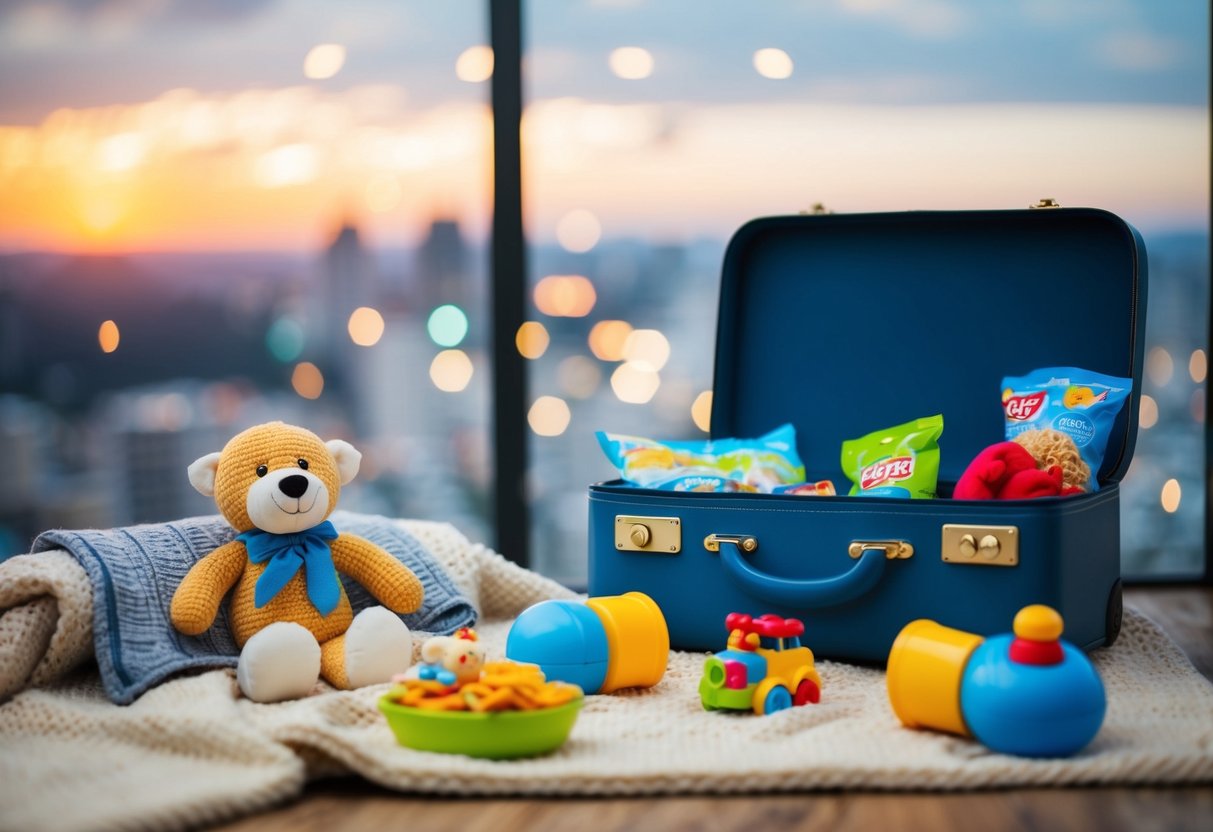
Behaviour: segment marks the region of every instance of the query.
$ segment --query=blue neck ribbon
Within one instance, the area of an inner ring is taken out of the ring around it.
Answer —
[[[279,534],[253,529],[237,535],[236,539],[245,544],[251,563],[269,563],[256,583],[254,597],[255,607],[260,608],[274,598],[303,566],[305,570],[305,583],[309,600],[322,616],[327,616],[337,605],[340,599],[340,588],[328,541],[338,538],[338,533],[330,521],[325,521],[303,532]]]

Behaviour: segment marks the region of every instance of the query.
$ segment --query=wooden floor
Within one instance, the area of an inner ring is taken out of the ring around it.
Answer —
[[[302,798],[291,805],[222,827],[225,832],[329,832],[402,828],[412,832],[455,829],[459,832],[541,832],[563,830],[578,832],[627,832],[649,830],[735,830],[739,832],[786,832],[919,829],[992,831],[1006,829],[1078,831],[1213,829],[1213,788],[1139,789],[1041,789],[947,795],[925,794],[822,793],[788,796],[706,797],[621,799],[443,799],[400,796],[352,778],[310,784]],[[1213,590],[1205,588],[1155,588],[1126,591],[1126,600],[1161,624],[1207,678],[1213,678]]]

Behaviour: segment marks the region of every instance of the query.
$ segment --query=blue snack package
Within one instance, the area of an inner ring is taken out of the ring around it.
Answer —
[[[1015,441],[1029,451],[1044,470],[1058,465],[1062,470],[1064,485],[1092,492],[1098,490],[1097,474],[1102,463],[1115,419],[1132,391],[1132,379],[1116,377],[1074,367],[1040,368],[1020,377],[1007,377],[1002,380],[1002,401],[1005,418],[1006,439]]]
[[[605,454],[619,470],[621,478],[634,485],[662,490],[724,492],[770,492],[777,486],[804,482],[804,467],[796,451],[795,430],[791,424],[785,424],[756,439],[731,439],[663,442],[645,438],[598,431],[596,435]]]

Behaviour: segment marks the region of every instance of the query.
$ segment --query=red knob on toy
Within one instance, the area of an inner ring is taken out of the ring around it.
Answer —
[[[1064,623],[1059,613],[1047,606],[1038,604],[1025,607],[1016,615],[1013,624],[1014,638],[1009,649],[1009,657],[1012,661],[1020,664],[1045,666],[1058,664],[1062,662],[1064,655],[1059,639],[1063,631]]]

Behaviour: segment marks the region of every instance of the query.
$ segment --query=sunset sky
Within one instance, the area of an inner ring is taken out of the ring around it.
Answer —
[[[667,240],[726,235],[749,216],[801,210],[818,201],[840,211],[1021,207],[1040,197],[1111,209],[1148,232],[1207,229],[1209,220],[1208,4],[1177,0],[1024,0],[821,0],[817,2],[545,1],[527,3],[527,109],[524,132],[528,232],[536,241],[551,242],[570,211],[590,212],[605,237],[631,235]],[[484,2],[393,2],[102,0],[18,2],[0,6],[0,251],[311,250],[337,218],[355,219],[374,245],[411,244],[433,216],[458,217],[473,238],[483,238],[488,224],[491,125]]]

